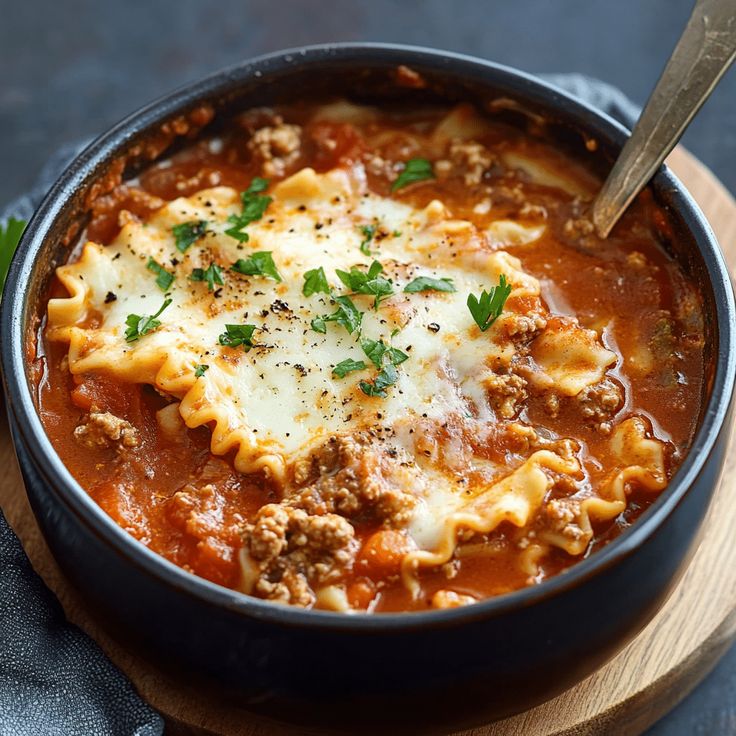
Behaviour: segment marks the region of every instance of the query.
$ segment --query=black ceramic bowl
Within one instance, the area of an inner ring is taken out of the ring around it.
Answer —
[[[244,706],[285,720],[332,726],[349,731],[445,731],[509,715],[551,697],[585,677],[620,650],[651,618],[665,599],[692,554],[723,460],[734,377],[734,300],[724,261],[709,226],[678,180],[663,167],[651,183],[655,198],[669,213],[682,250],[672,253],[701,290],[706,312],[708,383],[692,449],[667,489],[630,529],[599,552],[545,583],[460,609],[398,615],[347,615],[282,607],[224,589],[181,570],[135,541],[102,512],[66,470],[43,431],[30,382],[26,347],[41,318],[42,295],[55,266],[68,256],[67,244],[85,220],[90,195],[123,160],[127,177],[180,144],[168,123],[205,102],[215,107],[216,121],[246,107],[328,94],[352,96],[360,101],[469,100],[492,113],[514,117],[540,134],[606,170],[627,137],[627,131],[609,118],[525,74],[476,59],[435,51],[387,45],[336,45],[288,51],[247,62],[178,91],[132,115],[96,141],[74,161],[51,190],[28,227],[11,267],[2,308],[2,354],[8,412],[29,498],[48,543],[67,576],[99,612],[103,620],[153,660],[214,686]],[[429,84],[423,89],[396,85],[396,68],[402,63],[421,73]],[[583,142],[591,137],[599,141],[596,154],[587,151]]]

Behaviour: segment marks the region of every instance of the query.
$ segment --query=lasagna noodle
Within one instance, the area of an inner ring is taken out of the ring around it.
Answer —
[[[546,529],[540,536],[545,542],[562,549],[571,555],[579,555],[584,552],[593,535],[593,523],[610,521],[625,511],[627,504],[627,491],[632,485],[647,492],[657,492],[663,490],[667,483],[664,456],[664,446],[662,442],[648,437],[649,431],[645,421],[640,417],[631,417],[618,425],[612,435],[610,443],[613,456],[617,459],[618,466],[604,487],[602,496],[590,496],[580,501],[575,519],[576,526],[583,532],[581,536],[567,536]]]
[[[519,528],[526,527],[539,510],[557,475],[579,478],[582,470],[575,457],[563,457],[546,449],[534,453],[516,470],[478,495],[459,510],[452,513],[445,519],[439,541],[432,550],[417,550],[406,555],[402,565],[402,574],[406,585],[416,597],[421,589],[416,577],[419,569],[437,567],[452,559],[458,545],[458,535],[461,530],[482,534],[492,533],[503,521]],[[633,481],[637,487],[652,492],[661,491],[666,485],[663,444],[659,440],[649,438],[646,423],[639,417],[632,417],[618,425],[611,438],[611,448],[620,465],[607,484],[603,497],[589,496],[578,502],[573,522],[583,534],[572,536],[545,530],[539,536],[540,544],[530,545],[526,561],[528,575],[533,573],[535,561],[544,554],[545,546],[555,546],[572,555],[579,555],[584,552],[593,534],[592,522],[610,521],[626,509],[626,490]]]
[[[482,492],[460,510],[449,515],[444,522],[440,540],[434,550],[420,550],[406,554],[402,566],[402,573],[405,583],[415,596],[419,594],[420,588],[414,574],[421,567],[435,567],[446,563],[453,557],[457,543],[458,530],[462,529],[485,535],[497,528],[504,520],[517,527],[524,527],[536,512],[554,481],[552,473],[576,476],[580,474],[580,466],[576,458],[564,458],[549,450],[541,450],[532,454],[521,466],[501,480]]]

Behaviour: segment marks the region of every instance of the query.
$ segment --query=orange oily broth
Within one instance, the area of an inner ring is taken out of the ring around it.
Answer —
[[[543,301],[554,312],[573,315],[601,335],[604,345],[621,356],[610,374],[625,390],[626,403],[619,416],[641,415],[649,418],[658,437],[668,441],[666,456],[669,476],[685,454],[696,425],[703,383],[702,330],[699,301],[693,288],[660,246],[664,217],[647,193],[641,196],[608,241],[570,236],[564,225],[580,213],[574,197],[558,189],[533,183],[525,172],[496,163],[481,186],[475,188],[455,179],[426,182],[395,195],[419,208],[437,197],[457,216],[483,228],[496,219],[510,217],[523,222],[526,201],[545,207],[547,232],[534,243],[507,248],[541,284]],[[209,429],[182,429],[177,436],[164,435],[154,416],[167,402],[151,388],[118,384],[102,376],[71,376],[64,366],[65,345],[48,343],[41,335],[42,348],[35,362],[41,418],[60,456],[77,480],[116,522],[151,549],[196,574],[229,587],[238,587],[240,528],[264,504],[277,501],[279,496],[264,477],[237,474],[230,458],[216,458],[209,453]],[[559,573],[580,559],[555,549],[542,558],[533,577],[519,563],[518,530],[504,521],[492,534],[471,540],[466,551],[444,568],[421,573],[422,595],[414,601],[398,576],[402,540],[393,537],[372,551],[377,528],[356,523],[357,537],[365,547],[345,583],[352,606],[378,611],[426,609],[436,591],[447,590],[482,598],[517,589]],[[343,123],[308,123],[310,109],[296,108],[285,113],[285,119],[305,125],[306,146],[284,175],[310,164],[320,172],[358,160],[367,150],[397,161],[422,155],[435,160],[442,154],[429,133],[441,113],[424,111],[416,114],[381,118],[358,131]],[[193,146],[164,166],[152,167],[134,185],[152,198],[134,195],[136,213],[143,218],[163,201],[221,184],[243,190],[259,171],[245,150],[242,127],[234,127],[215,153],[206,143]],[[587,483],[595,490],[610,475],[609,437],[584,423],[570,400],[561,402],[557,416],[550,416],[541,397],[531,393],[518,419],[580,442]],[[499,162],[514,152],[527,155],[575,183],[583,191],[594,192],[598,182],[583,165],[507,126],[492,125],[475,140],[485,144]],[[133,460],[109,448],[89,449],[76,443],[72,433],[92,404],[126,419],[141,430],[142,449]],[[104,243],[116,236],[118,211],[131,205],[130,190],[115,193],[99,204],[87,236]],[[632,488],[629,507],[619,518],[596,529],[586,554],[616,537],[657,497]],[[501,462],[515,451],[505,436],[490,434],[493,442],[480,453]],[[391,182],[369,171],[368,184],[373,191],[388,196]],[[327,152],[314,142],[329,135],[337,144]],[[55,281],[48,296],[63,295],[64,289]],[[207,492],[186,493],[188,483]],[[486,197],[491,208],[476,207]]]

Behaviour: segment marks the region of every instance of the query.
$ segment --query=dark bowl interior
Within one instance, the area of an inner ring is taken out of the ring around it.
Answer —
[[[385,706],[361,710],[364,725],[376,722],[441,730],[506,715],[551,696],[584,677],[622,647],[653,615],[680,574],[692,549],[722,461],[723,431],[734,383],[734,302],[726,267],[708,224],[676,178],[663,167],[651,183],[654,198],[664,207],[678,236],[665,246],[700,289],[704,303],[708,376],[697,434],[690,453],[669,486],[631,529],[600,551],[551,581],[466,608],[407,615],[354,616],[277,607],[198,579],[150,552],[117,527],[71,478],[46,438],[38,417],[26,353],[28,338],[43,324],[42,300],[55,266],[65,261],[87,221],[92,197],[200,136],[212,134],[234,114],[253,106],[344,96],[357,102],[417,104],[468,101],[492,116],[509,122],[572,153],[603,174],[628,136],[623,126],[540,81],[510,69],[458,55],[387,45],[336,45],[284,52],[247,62],[178,91],[132,115],[96,141],[75,160],[52,189],[28,227],[11,268],[2,307],[2,354],[8,409],[31,502],[52,549],[68,575],[106,619],[159,661],[172,662],[221,686],[247,708],[261,709],[284,719],[326,723],[343,728],[355,709],[373,703]],[[326,671],[333,659],[353,651],[365,672],[339,676],[318,669],[311,683],[296,675],[289,653],[318,655]],[[397,84],[397,65],[405,64],[424,75],[425,88]],[[214,108],[214,120],[200,130],[196,111],[204,102]],[[394,672],[405,656],[414,656],[410,683]],[[203,616],[213,626],[206,642],[192,642],[192,633],[201,631]],[[591,621],[569,627],[582,611],[590,612]],[[324,705],[338,696],[343,704],[326,714]],[[611,620],[596,628],[594,619],[603,614]],[[594,153],[585,146],[592,137],[598,142]],[[487,645],[485,658],[470,650]]]

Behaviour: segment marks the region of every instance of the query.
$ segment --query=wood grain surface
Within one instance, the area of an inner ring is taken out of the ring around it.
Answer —
[[[723,477],[707,519],[707,531],[693,561],[667,603],[639,637],[608,664],[586,680],[555,699],[513,718],[467,732],[463,736],[596,736],[600,734],[638,735],[672,708],[700,682],[736,638],[736,545],[732,544],[736,520],[736,452],[732,446]],[[208,734],[220,736],[271,736],[296,732],[260,722],[241,710],[203,699],[200,693],[175,682],[117,644],[86,611],[77,595],[67,584],[44,543],[28,505],[3,417],[0,421],[0,467],[7,469],[0,480],[0,504],[36,569],[59,598],[70,620],[88,632],[134,683],[143,697],[163,713],[167,720],[167,733],[190,736]],[[729,261],[733,274],[736,270],[736,202],[708,169],[683,149],[675,149],[668,162],[683,181],[706,214]]]

